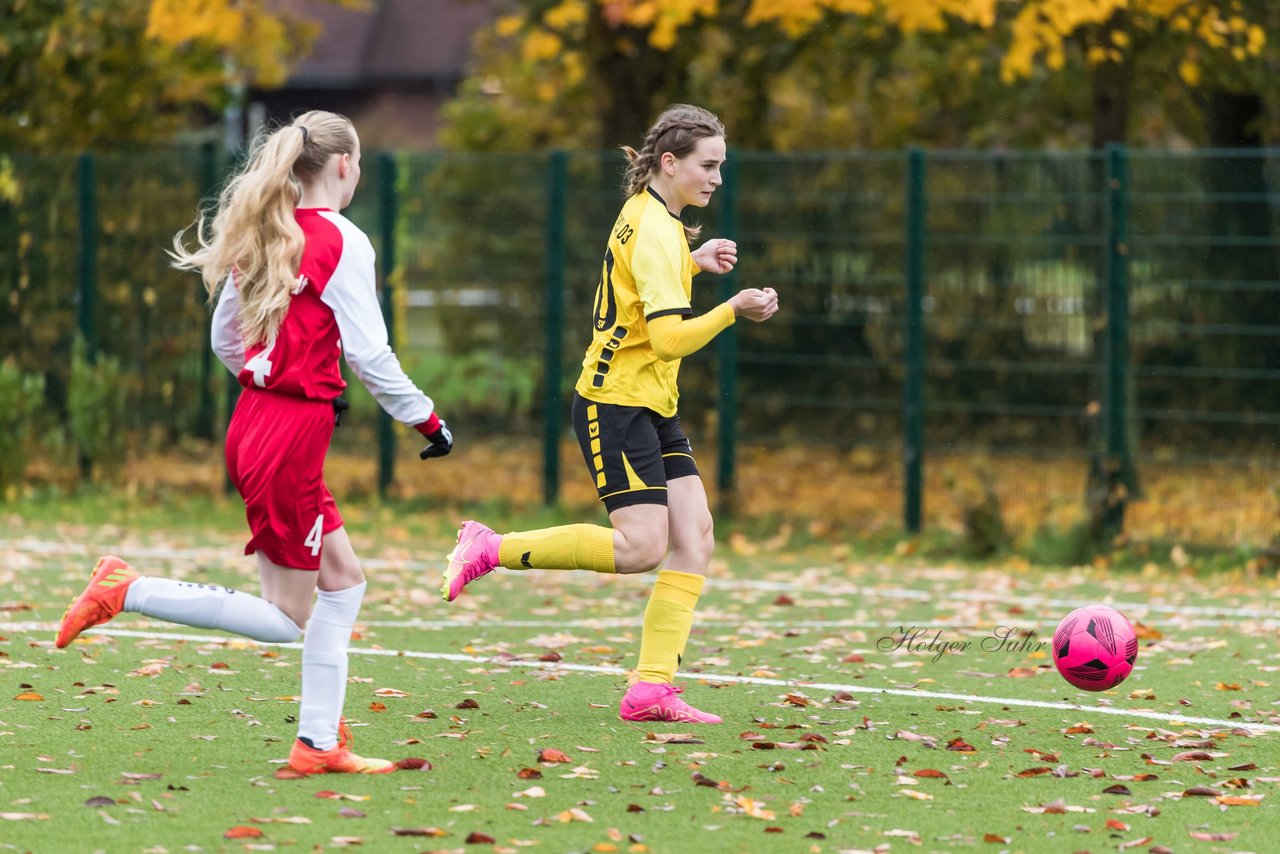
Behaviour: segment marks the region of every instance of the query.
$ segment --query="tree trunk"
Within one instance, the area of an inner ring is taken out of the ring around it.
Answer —
[[[1123,533],[1125,514],[1132,486],[1136,486],[1136,475],[1126,461],[1110,458],[1106,450],[1103,418],[1091,417],[1093,452],[1089,468],[1086,492],[1089,534],[1095,548],[1108,550]],[[1132,83],[1132,65],[1127,53],[1119,62],[1106,61],[1093,66],[1091,73],[1092,91],[1092,147],[1097,151],[1113,143],[1124,143],[1127,139]],[[1113,45],[1113,33],[1126,29],[1127,16],[1119,10],[1096,33],[1097,44]],[[1100,264],[1094,300],[1094,316],[1103,317],[1107,303],[1105,265]],[[1105,325],[1094,324],[1093,352],[1099,356],[1107,351]],[[1106,158],[1097,158],[1094,187],[1107,187]],[[1102,401],[1101,376],[1091,386],[1091,400]]]
[[[600,120],[600,147],[609,150],[625,144],[638,149],[663,103],[658,103],[659,97],[672,97],[684,91],[688,65],[678,43],[671,51],[662,51],[649,45],[647,30],[613,23],[606,19],[604,8],[600,3],[588,3],[588,36],[586,42],[589,69],[596,81],[596,95]]]
[[[1215,148],[1260,148],[1263,144],[1261,129],[1264,107],[1261,96],[1253,92],[1233,92],[1221,90],[1213,90],[1208,93],[1205,113],[1209,146]]]
[[[1126,141],[1130,109],[1131,71],[1127,63],[1120,64],[1108,62],[1094,67],[1092,71],[1092,93],[1093,115],[1091,144],[1093,148],[1100,149],[1111,143],[1122,143]]]
[[[1207,248],[1203,256],[1206,277],[1238,282],[1274,282],[1280,279],[1280,261],[1275,250],[1267,245],[1275,233],[1273,211],[1269,199],[1267,159],[1262,152],[1264,104],[1258,93],[1212,90],[1206,93],[1204,107],[1209,143],[1214,148],[1251,149],[1246,156],[1213,157],[1205,163],[1207,191],[1215,198],[1211,216],[1214,234],[1244,242],[1240,245],[1220,245]],[[1219,293],[1204,293],[1201,298],[1212,322],[1268,326],[1280,324],[1280,302],[1268,291],[1235,290]],[[1196,362],[1234,368],[1273,370],[1280,366],[1280,343],[1266,336],[1235,335],[1216,339],[1211,346],[1201,344]],[[1264,399],[1269,394],[1264,384],[1248,389],[1229,382],[1216,387],[1201,403],[1207,408],[1231,410],[1242,405],[1244,398]],[[1248,443],[1268,441],[1261,431],[1256,435],[1240,436]]]

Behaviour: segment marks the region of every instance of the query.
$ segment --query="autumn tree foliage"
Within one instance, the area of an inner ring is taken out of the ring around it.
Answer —
[[[219,110],[242,84],[279,85],[287,75],[289,58],[298,56],[315,33],[314,26],[271,10],[259,0],[8,0],[0,33],[0,95],[6,107],[0,118],[0,147],[12,150],[68,150],[165,140],[191,123],[199,111]]]
[[[744,121],[760,123],[789,113],[789,104],[804,103],[816,143],[826,142],[819,124],[846,121],[851,101],[875,106],[879,95],[885,112],[861,120],[910,124],[914,105],[901,97],[913,91],[946,100],[967,92],[969,103],[948,105],[962,116],[980,106],[1014,105],[1028,92],[1041,93],[1045,110],[1078,111],[1089,128],[1086,141],[1094,145],[1126,139],[1134,116],[1134,86],[1145,81],[1149,100],[1177,99],[1224,83],[1240,90],[1268,85],[1258,79],[1277,13],[1261,0],[738,0],[520,0],[481,40],[477,70],[454,109],[447,142],[465,147],[523,146],[548,140],[609,145],[635,139],[661,103],[684,98],[708,102]],[[749,142],[773,146],[787,130],[780,122],[776,130],[747,129]],[[852,143],[875,141],[866,131]],[[1169,92],[1171,72],[1178,91]]]

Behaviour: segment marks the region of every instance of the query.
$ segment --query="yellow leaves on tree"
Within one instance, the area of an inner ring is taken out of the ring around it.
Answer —
[[[1010,35],[1000,70],[1006,84],[1030,76],[1039,62],[1052,71],[1061,69],[1067,62],[1067,47],[1073,40],[1083,42],[1086,61],[1091,65],[1122,61],[1133,40],[1126,29],[1150,34],[1163,30],[1182,33],[1204,48],[1227,52],[1238,63],[1259,55],[1267,42],[1264,28],[1235,11],[1224,11],[1225,4],[1211,0],[1029,0],[1014,3],[1010,0],[753,0],[745,20],[750,25],[773,23],[792,38],[803,37],[829,14],[882,18],[888,25],[906,33],[943,32],[954,22],[991,32],[1006,23]],[[1192,45],[1180,69],[1183,80],[1193,85],[1200,80],[1200,68]]]
[[[1212,0],[1013,0],[753,0],[746,17],[747,25],[775,24],[790,38],[801,38],[830,14],[882,18],[887,25],[906,33],[942,32],[954,23],[990,32],[1008,27],[1009,39],[1001,65],[1001,76],[1007,84],[1031,76],[1038,62],[1054,72],[1066,66],[1068,47],[1074,40],[1083,44],[1086,61],[1091,65],[1122,61],[1133,42],[1129,31],[1147,33],[1167,32],[1181,33],[1192,41],[1180,70],[1182,78],[1193,86],[1201,78],[1196,46],[1227,52],[1238,63],[1259,55],[1266,44],[1266,32],[1260,24],[1249,20],[1233,6]],[[663,0],[668,6],[680,0]]]
[[[654,47],[661,50],[670,50],[676,43],[678,30],[698,18],[713,18],[719,10],[717,0],[597,0],[601,3],[605,20],[613,27],[626,26],[648,30],[648,41]]]
[[[232,0],[152,0],[148,20],[146,36],[174,44],[201,39],[224,45],[228,45],[239,39],[244,29],[246,10]]]
[[[679,29],[701,18],[714,18],[719,12],[718,0],[564,0],[559,4],[539,13],[535,22],[537,26],[529,29],[525,39],[534,42],[533,46],[522,46],[522,55],[526,60],[537,61],[553,56],[567,43],[576,42],[587,24],[589,4],[596,3],[600,6],[602,18],[613,29],[629,28],[644,32],[650,45],[660,50],[670,50],[677,42]],[[524,27],[525,16],[516,14],[498,20],[495,30],[502,37],[516,36]]]
[[[998,0],[754,0],[746,18],[749,24],[774,22],[790,36],[799,37],[808,32],[827,14],[865,17],[882,16],[889,25],[904,32],[940,32],[946,29],[950,19],[987,29],[993,27],[997,19]]]
[[[1065,66],[1067,45],[1073,40],[1083,41],[1088,63],[1120,62],[1132,39],[1126,29],[1150,33],[1160,30],[1184,34],[1209,49],[1227,51],[1239,61],[1258,55],[1267,42],[1264,27],[1211,0],[1009,0],[751,0],[743,22],[749,27],[775,25],[789,38],[801,39],[830,15],[877,19],[904,33],[937,33],[956,25],[1010,33],[1001,71],[1006,83],[1030,76],[1039,61],[1053,71]],[[545,60],[577,40],[586,22],[588,3],[599,3],[604,21],[614,29],[629,28],[644,32],[650,46],[666,52],[676,44],[681,29],[701,19],[715,19],[721,12],[718,0],[566,0],[538,14],[537,26],[529,29],[521,52],[527,61]],[[173,33],[230,34],[240,7],[231,0],[198,0],[198,5],[208,10],[207,22],[172,23]],[[176,15],[169,10],[188,5],[180,0],[153,0],[153,18],[167,22]],[[521,29],[522,15],[501,18],[496,29],[502,36],[513,36]],[[1183,79],[1194,79],[1195,72],[1186,68]],[[1124,27],[1109,26],[1122,19]]]
[[[282,84],[288,73],[288,62],[300,41],[312,38],[316,31],[315,25],[282,18],[267,11],[261,3],[241,0],[151,0],[147,20],[146,37],[160,44],[176,48],[195,43],[224,52],[228,59],[258,85],[269,87]]]
[[[1011,24],[1011,39],[1001,67],[1002,78],[1009,83],[1031,75],[1038,59],[1053,71],[1064,66],[1067,42],[1076,38],[1085,44],[1085,60],[1091,65],[1122,61],[1132,42],[1130,32],[1148,34],[1163,32],[1179,34],[1191,41],[1178,70],[1187,85],[1197,85],[1202,77],[1197,47],[1226,52],[1238,63],[1259,55],[1267,42],[1263,26],[1208,0],[1034,0],[1021,5]]]

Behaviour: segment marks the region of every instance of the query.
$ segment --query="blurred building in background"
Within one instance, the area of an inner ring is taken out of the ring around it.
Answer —
[[[249,137],[263,122],[288,119],[311,108],[332,110],[349,116],[358,127],[364,149],[423,148],[434,145],[440,111],[464,78],[474,33],[495,16],[493,0],[371,0],[361,12],[318,0],[271,0],[275,6],[314,21],[321,29],[312,47],[283,87],[271,91],[251,90],[245,97],[244,126]]]

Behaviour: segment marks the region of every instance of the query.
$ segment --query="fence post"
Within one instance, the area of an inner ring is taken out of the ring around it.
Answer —
[[[549,154],[547,214],[545,288],[544,373],[543,424],[543,502],[548,506],[556,504],[559,492],[560,444],[563,399],[562,395],[565,261],[566,256],[565,233],[567,166],[567,156],[563,150],[554,150]]]
[[[240,384],[237,376],[228,371],[223,371],[224,379],[224,407],[226,424],[228,428],[235,410],[241,390]],[[230,471],[224,467],[223,493],[230,496],[237,491],[231,479]]]
[[[904,476],[904,527],[909,534],[919,533],[921,527],[923,497],[925,334],[924,322],[926,210],[925,185],[926,159],[923,149],[912,147],[907,150],[905,278],[906,300],[904,335],[904,439],[903,454]]]
[[[719,334],[716,342],[719,367],[718,377],[720,397],[717,424],[717,510],[720,515],[728,517],[734,513],[736,501],[736,432],[738,409],[738,344],[737,325],[733,324]],[[737,158],[729,157],[722,166],[721,211],[722,237],[736,241],[738,234],[737,209]],[[736,274],[731,271],[721,277],[718,284],[719,300],[724,302],[733,296],[737,291]]]
[[[242,390],[237,376],[229,371],[224,371],[224,405],[226,426],[228,427],[232,418]],[[224,150],[232,169],[238,168],[245,155],[238,132],[232,133],[232,125],[229,120],[226,127],[225,146]],[[231,479],[230,471],[224,467],[223,491],[226,496],[236,494],[237,490]]]
[[[214,422],[213,359],[210,322],[205,322],[203,338],[204,346],[200,356],[200,382],[199,399],[195,431],[195,436],[212,441],[214,434]],[[212,141],[201,144],[199,162],[199,178],[203,198],[210,198],[216,192],[217,172],[217,149]],[[202,278],[196,277],[193,286],[196,302],[203,306],[207,300]]]
[[[84,356],[91,365],[97,361],[98,345],[96,318],[97,286],[97,241],[96,174],[94,154],[86,152],[79,155],[77,172],[78,236],[79,251],[77,328],[84,343]],[[93,462],[81,448],[78,452],[79,469],[82,478],[90,478]]]
[[[395,347],[394,335],[396,314],[393,279],[396,269],[396,220],[398,212],[396,184],[396,160],[391,152],[380,152],[377,157],[378,169],[378,219],[380,232],[381,308],[389,339]],[[394,461],[396,442],[393,418],[383,409],[378,406],[378,493],[384,499],[394,479]]]
[[[1127,149],[1122,145],[1113,143],[1106,146],[1106,228],[1107,246],[1104,287],[1106,316],[1102,407],[1104,455],[1102,483],[1106,491],[1100,508],[1102,532],[1113,537],[1122,531],[1129,490],[1136,482],[1127,428],[1127,407],[1129,399],[1129,329],[1130,325],[1128,196],[1129,186]]]
[[[82,153],[78,159],[78,222],[79,226],[78,328],[86,346],[86,358],[92,362],[96,361],[98,350],[96,317],[97,263],[97,240],[96,177],[95,161],[93,153]]]

